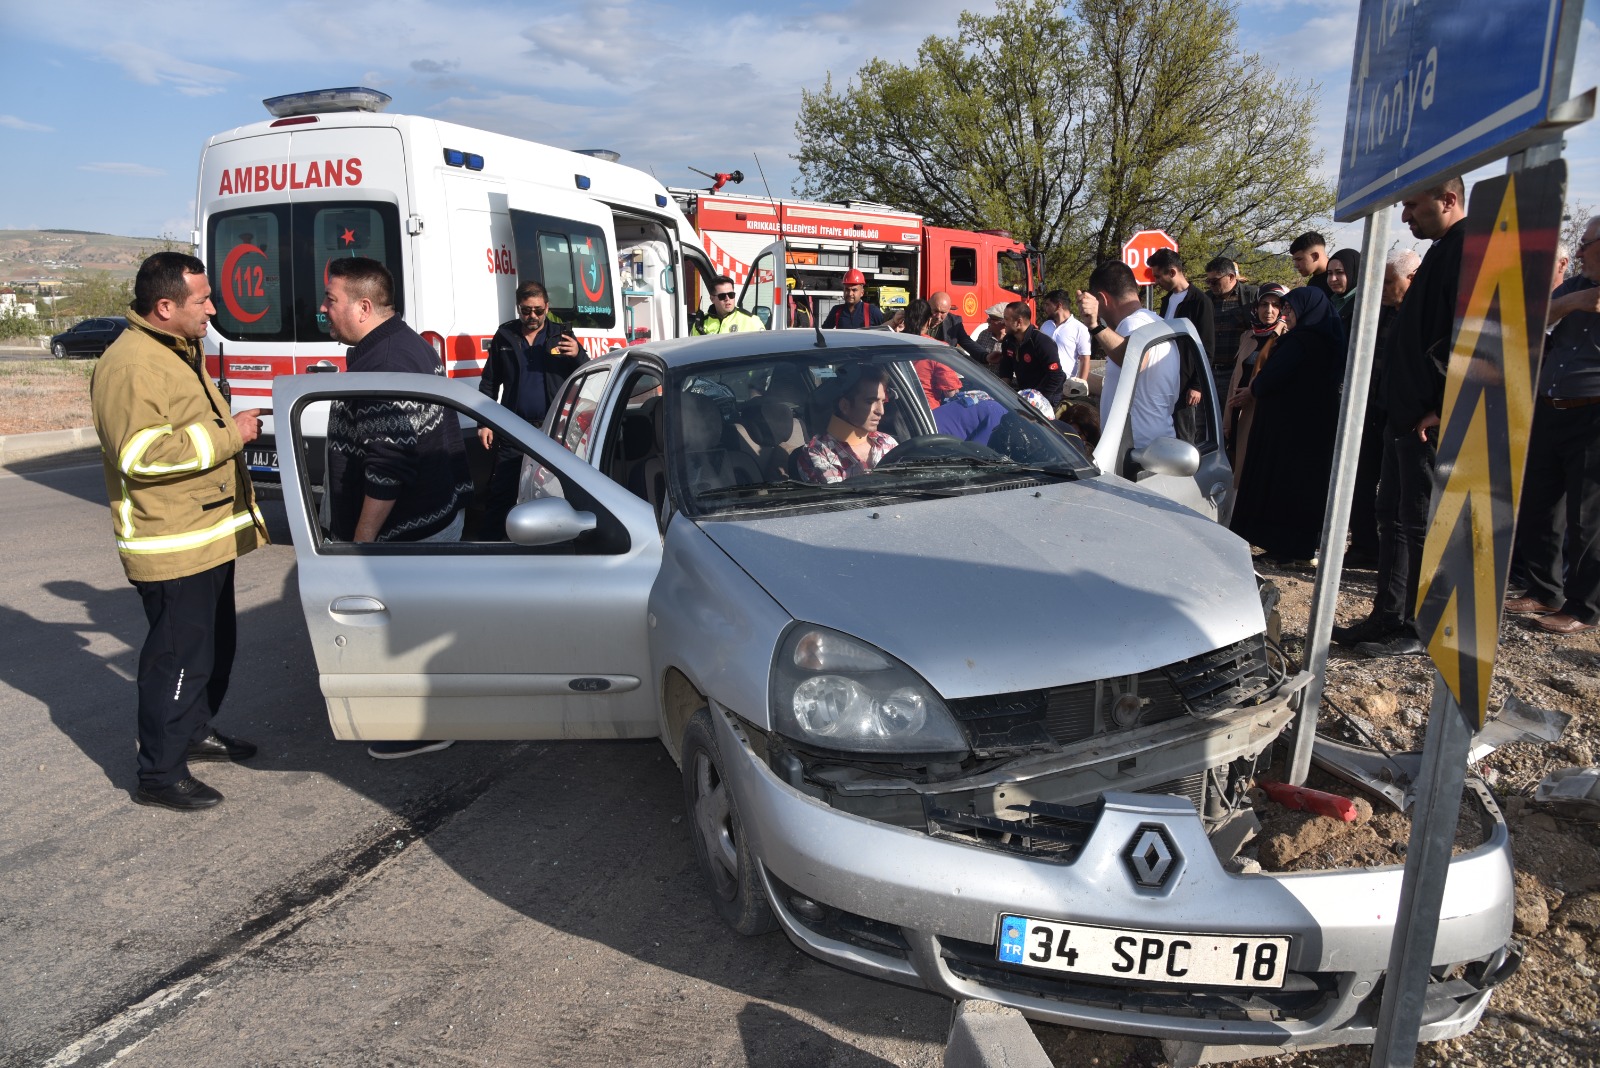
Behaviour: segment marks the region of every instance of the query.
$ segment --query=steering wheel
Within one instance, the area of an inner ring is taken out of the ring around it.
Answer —
[[[965,458],[989,460],[1005,460],[1004,456],[992,448],[973,442],[969,442],[953,436],[941,434],[925,434],[915,436],[899,443],[884,456],[877,466],[880,469],[904,463],[927,459],[950,459]]]

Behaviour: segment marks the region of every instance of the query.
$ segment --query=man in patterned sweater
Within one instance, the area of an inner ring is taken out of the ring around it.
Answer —
[[[458,421],[449,409],[417,401],[394,399],[333,401],[329,412],[327,480],[331,536],[351,542],[459,540],[464,507],[473,492]],[[333,259],[323,306],[334,340],[353,346],[346,357],[348,372],[410,372],[443,376],[441,357],[393,312],[393,279],[385,266],[369,258]]]

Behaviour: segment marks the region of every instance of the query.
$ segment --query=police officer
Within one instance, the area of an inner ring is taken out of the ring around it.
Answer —
[[[735,283],[731,277],[719,276],[712,282],[711,305],[703,319],[695,323],[691,332],[697,335],[704,335],[764,330],[765,326],[760,319],[739,309],[735,303]]]
[[[853,268],[846,272],[843,279],[844,302],[832,308],[823,322],[823,327],[829,329],[852,328],[870,328],[884,323],[884,316],[878,308],[864,301],[865,277],[860,270]]]

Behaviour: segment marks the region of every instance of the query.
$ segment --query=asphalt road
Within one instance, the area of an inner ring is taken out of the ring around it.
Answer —
[[[801,954],[780,934],[745,940],[723,927],[707,902],[688,836],[678,772],[659,743],[471,743],[412,760],[380,763],[330,735],[300,612],[281,501],[265,505],[277,543],[238,564],[241,653],[219,728],[260,744],[250,764],[195,766],[228,800],[215,811],[186,815],[134,805],[134,666],[146,623],[114,554],[99,465],[0,473],[0,784],[0,1065],[589,1065],[938,1065],[951,1012],[945,1000],[838,972]]]

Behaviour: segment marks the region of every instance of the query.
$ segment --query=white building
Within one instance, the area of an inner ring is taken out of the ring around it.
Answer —
[[[18,315],[30,318],[37,318],[37,312],[35,304],[31,302],[19,302],[15,293],[11,292],[0,292],[0,315]]]

